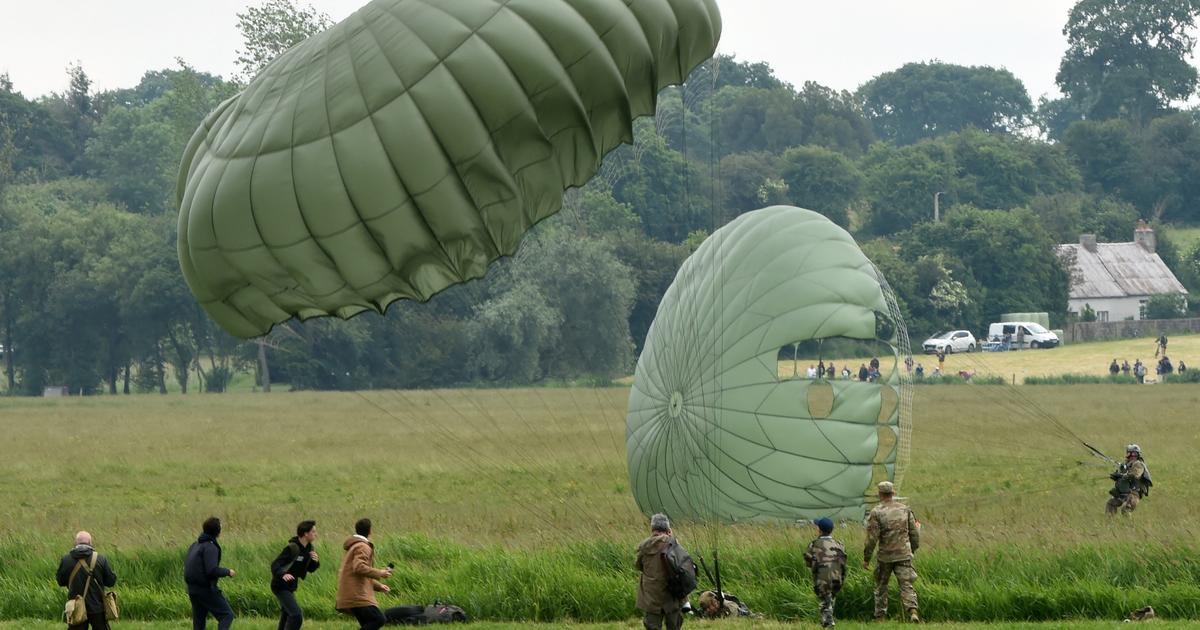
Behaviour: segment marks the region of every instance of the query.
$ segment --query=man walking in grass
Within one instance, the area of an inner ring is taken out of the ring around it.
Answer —
[[[62,558],[56,575],[58,584],[67,588],[68,600],[83,595],[86,612],[86,620],[81,624],[68,626],[69,630],[81,630],[89,628],[93,630],[109,630],[103,602],[105,588],[112,588],[116,582],[116,575],[111,569],[106,557],[96,552],[92,545],[92,536],[87,531],[81,531],[76,534],[74,548]]]
[[[883,481],[878,486],[879,504],[872,509],[867,518],[868,527],[863,556],[863,569],[869,571],[872,556],[878,546],[874,579],[874,615],[876,620],[886,620],[888,603],[888,587],[892,574],[896,576],[900,592],[900,598],[910,622],[919,622],[917,596],[913,585],[918,576],[912,565],[913,555],[919,546],[919,526],[911,510],[904,504],[894,500],[894,487],[891,481]]]
[[[640,543],[637,548],[636,566],[640,574],[636,605],[644,614],[643,625],[648,630],[659,630],[665,626],[669,630],[679,630],[684,622],[682,610],[686,595],[682,598],[672,595],[669,586],[669,580],[672,570],[670,556],[681,560],[687,556],[675,539],[667,516],[663,514],[655,514],[651,519],[651,535]]]
[[[193,630],[205,630],[209,613],[218,621],[218,630],[228,630],[233,625],[234,613],[218,584],[220,578],[232,578],[236,575],[235,571],[220,566],[222,552],[217,540],[221,532],[221,523],[218,517],[210,517],[204,521],[201,534],[196,542],[192,544],[187,553],[184,566],[184,575],[192,610]]]
[[[353,615],[360,625],[360,630],[377,630],[386,624],[386,618],[379,606],[374,592],[390,592],[390,588],[378,580],[392,576],[392,567],[380,569],[374,567],[374,546],[369,538],[373,529],[371,519],[364,518],[355,523],[355,534],[346,539],[343,545],[345,552],[338,574],[335,608],[342,612]]]
[[[316,521],[307,520],[300,523],[296,529],[296,536],[290,539],[287,545],[271,565],[272,574],[271,589],[280,604],[281,612],[278,630],[299,630],[303,623],[303,614],[295,596],[300,581],[319,568],[319,557],[311,545],[317,536]]]

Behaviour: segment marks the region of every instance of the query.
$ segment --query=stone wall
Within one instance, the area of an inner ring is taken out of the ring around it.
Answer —
[[[1186,318],[1184,319],[1156,320],[1131,320],[1100,322],[1082,322],[1070,324],[1065,328],[1063,342],[1068,344],[1129,338],[1155,337],[1165,332],[1169,337],[1173,334],[1193,334],[1200,333],[1200,318]]]

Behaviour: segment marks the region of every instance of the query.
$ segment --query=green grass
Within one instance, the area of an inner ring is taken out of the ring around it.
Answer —
[[[972,630],[1114,630],[1120,626],[1112,621],[1056,621],[1044,623],[925,623],[920,626],[928,629]],[[465,627],[473,630],[556,630],[565,628],[571,630],[641,630],[643,626],[639,620],[628,620],[620,622],[598,623],[556,622],[551,624],[488,622],[473,623]],[[819,624],[808,622],[784,622],[762,619],[740,619],[735,621],[725,620],[709,621],[687,620],[684,628],[751,628],[769,630],[784,628],[819,628]],[[0,623],[0,630],[61,630],[61,624],[29,619]],[[878,630],[912,628],[912,625],[895,622],[880,624],[839,620],[837,627],[846,630]],[[181,622],[131,622],[122,620],[115,627],[137,630],[177,630],[182,627]],[[239,630],[275,630],[277,622],[273,619],[249,618],[238,618],[233,626]],[[348,620],[334,622],[306,621],[303,627],[307,630],[346,630],[355,626]],[[1156,620],[1151,627],[1163,630],[1172,630],[1195,627],[1194,623]]]
[[[62,592],[52,584],[53,568],[77,529],[89,529],[118,572],[126,616],[178,624],[187,615],[179,563],[202,518],[215,513],[225,520],[226,564],[241,574],[225,586],[239,612],[268,618],[276,609],[267,587],[267,565],[299,519],[316,518],[324,566],[300,591],[309,618],[348,628],[330,608],[341,541],[356,518],[370,515],[376,523],[380,562],[397,562],[394,604],[448,599],[486,620],[581,620],[634,628],[632,548],[644,534],[645,522],[628,493],[623,449],[626,390],[563,388],[412,392],[247,394],[0,400],[0,519],[7,534],[0,544],[0,619],[53,618],[61,609]],[[918,388],[912,464],[899,488],[925,525],[917,564],[923,614],[930,620],[995,621],[1118,618],[1147,603],[1173,619],[1200,619],[1200,560],[1192,510],[1200,491],[1190,480],[1198,431],[1193,419],[1200,388],[1078,386]],[[815,619],[815,605],[799,554],[812,533],[805,527],[774,525],[715,526],[681,523],[677,530],[684,544],[705,555],[719,541],[726,587],[774,620]],[[1153,494],[1132,519],[1105,519],[1106,468],[1065,435],[1069,429],[1110,453],[1136,440],[1145,450],[1157,483]],[[869,576],[854,569],[838,606],[843,619],[870,617]],[[863,535],[858,526],[843,525],[838,532],[857,562]]]
[[[1171,241],[1176,247],[1181,254],[1186,254],[1192,251],[1200,242],[1200,226],[1166,226],[1167,235]]]

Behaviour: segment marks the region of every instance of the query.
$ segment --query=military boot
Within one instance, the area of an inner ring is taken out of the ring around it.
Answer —
[[[917,609],[913,608],[909,608],[907,612],[908,612],[908,618],[909,622],[916,623],[920,622],[918,614]]]

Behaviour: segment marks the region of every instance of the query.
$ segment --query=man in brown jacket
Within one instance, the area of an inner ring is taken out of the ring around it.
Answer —
[[[661,630],[665,620],[667,630],[679,630],[683,623],[683,601],[672,597],[667,588],[667,568],[663,554],[674,541],[673,535],[668,518],[663,514],[655,514],[651,519],[651,536],[640,543],[637,548],[636,567],[641,571],[636,606],[645,613],[643,621],[646,630]]]
[[[380,569],[374,567],[374,545],[369,539],[371,532],[372,522],[365,518],[359,520],[355,525],[356,534],[348,538],[344,543],[345,554],[339,570],[335,608],[340,611],[354,616],[360,625],[360,630],[377,630],[386,624],[386,619],[377,602],[375,592],[390,592],[390,588],[378,580],[392,576],[392,567]]]

